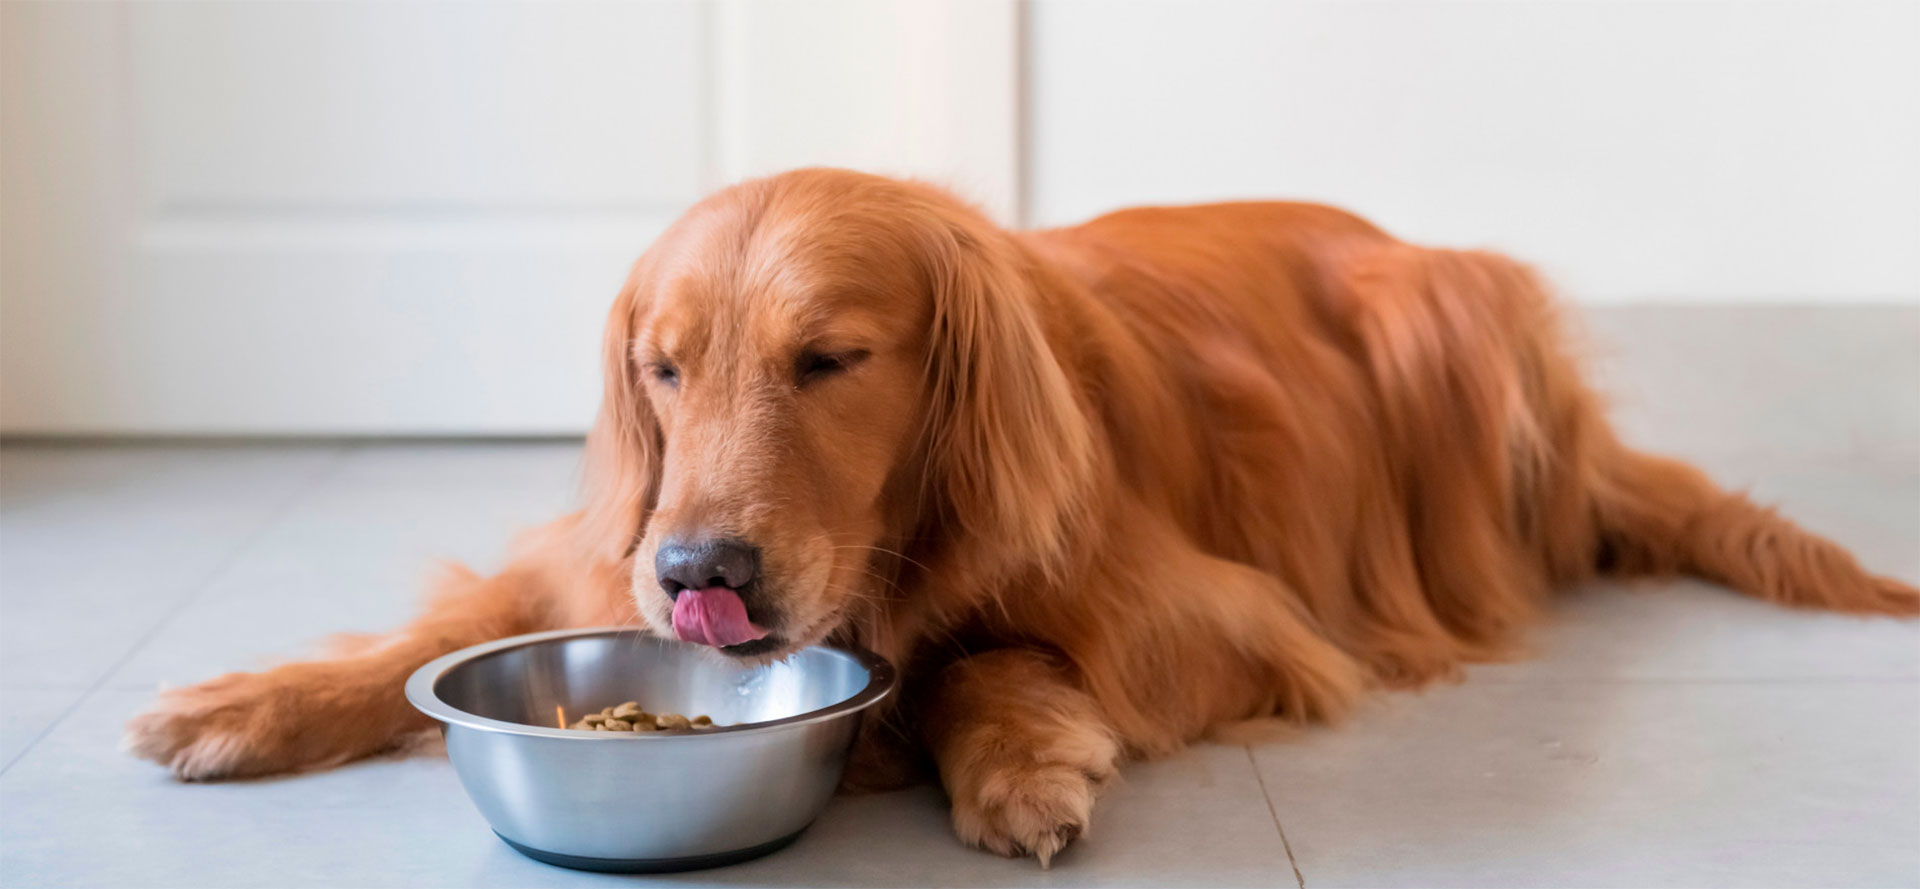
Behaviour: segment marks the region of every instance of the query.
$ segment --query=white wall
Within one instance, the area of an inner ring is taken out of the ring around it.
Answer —
[[[1541,265],[1568,293],[1585,300],[1920,300],[1920,2],[1555,2],[1551,0],[1409,0],[1284,2],[1032,0],[1028,21],[1030,222],[1061,225],[1120,205],[1269,196],[1326,201],[1356,210],[1403,237],[1438,244],[1496,246]]]
[[[809,0],[802,2],[727,1],[720,3],[716,23],[716,116],[721,137],[717,159],[724,182],[810,165],[829,165],[938,180],[1004,222],[1015,222],[1021,195],[1019,117],[1019,7],[1016,0]]]

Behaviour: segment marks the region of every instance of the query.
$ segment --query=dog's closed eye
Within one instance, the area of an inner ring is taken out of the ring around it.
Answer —
[[[797,385],[803,385],[843,373],[872,355],[867,349],[836,352],[809,350],[803,351],[796,360]]]

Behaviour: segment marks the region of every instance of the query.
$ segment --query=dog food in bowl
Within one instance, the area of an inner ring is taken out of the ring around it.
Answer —
[[[706,730],[716,726],[706,714],[690,718],[677,714],[652,714],[645,711],[633,700],[615,706],[604,708],[601,712],[588,714],[580,720],[566,727],[573,730],[600,731],[645,732],[676,730]]]

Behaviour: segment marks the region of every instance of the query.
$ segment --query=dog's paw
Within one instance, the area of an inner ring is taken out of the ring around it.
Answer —
[[[264,673],[234,673],[189,687],[165,690],[147,710],[133,717],[126,726],[122,747],[128,752],[168,767],[180,780],[197,781],[260,776],[334,764],[370,751],[355,749],[354,730],[368,728],[338,706],[351,697],[327,686],[329,679],[292,666]]]
[[[275,724],[280,718],[270,687],[255,674],[231,674],[194,686],[164,690],[148,709],[132,718],[124,729],[123,750],[167,767],[182,780],[205,780],[279,771],[273,757]]]
[[[1106,777],[1077,766],[1055,763],[1035,763],[1004,766],[987,771],[979,785],[955,796],[952,811],[953,828],[962,841],[1007,857],[1034,856],[1044,869],[1068,844],[1087,833],[1094,801]]]

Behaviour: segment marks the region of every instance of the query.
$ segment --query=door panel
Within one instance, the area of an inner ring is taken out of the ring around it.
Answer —
[[[1004,216],[1017,202],[1014,0],[938,0],[899,6],[877,0],[820,0],[800,6],[709,0],[592,3],[190,2],[0,2],[0,434],[577,434],[591,421],[599,392],[599,334],[606,309],[632,261],[690,202],[726,181],[804,164],[857,165],[959,184]],[[871,85],[867,101],[846,102],[846,77]]]
[[[301,215],[314,208],[347,208],[400,213],[451,208],[543,212],[614,208],[642,212],[683,205],[699,196],[705,155],[703,25],[701,8],[693,2],[638,4],[467,5],[403,3],[234,4],[193,2],[139,4],[130,8],[130,53],[145,197],[156,210],[241,207]]]

